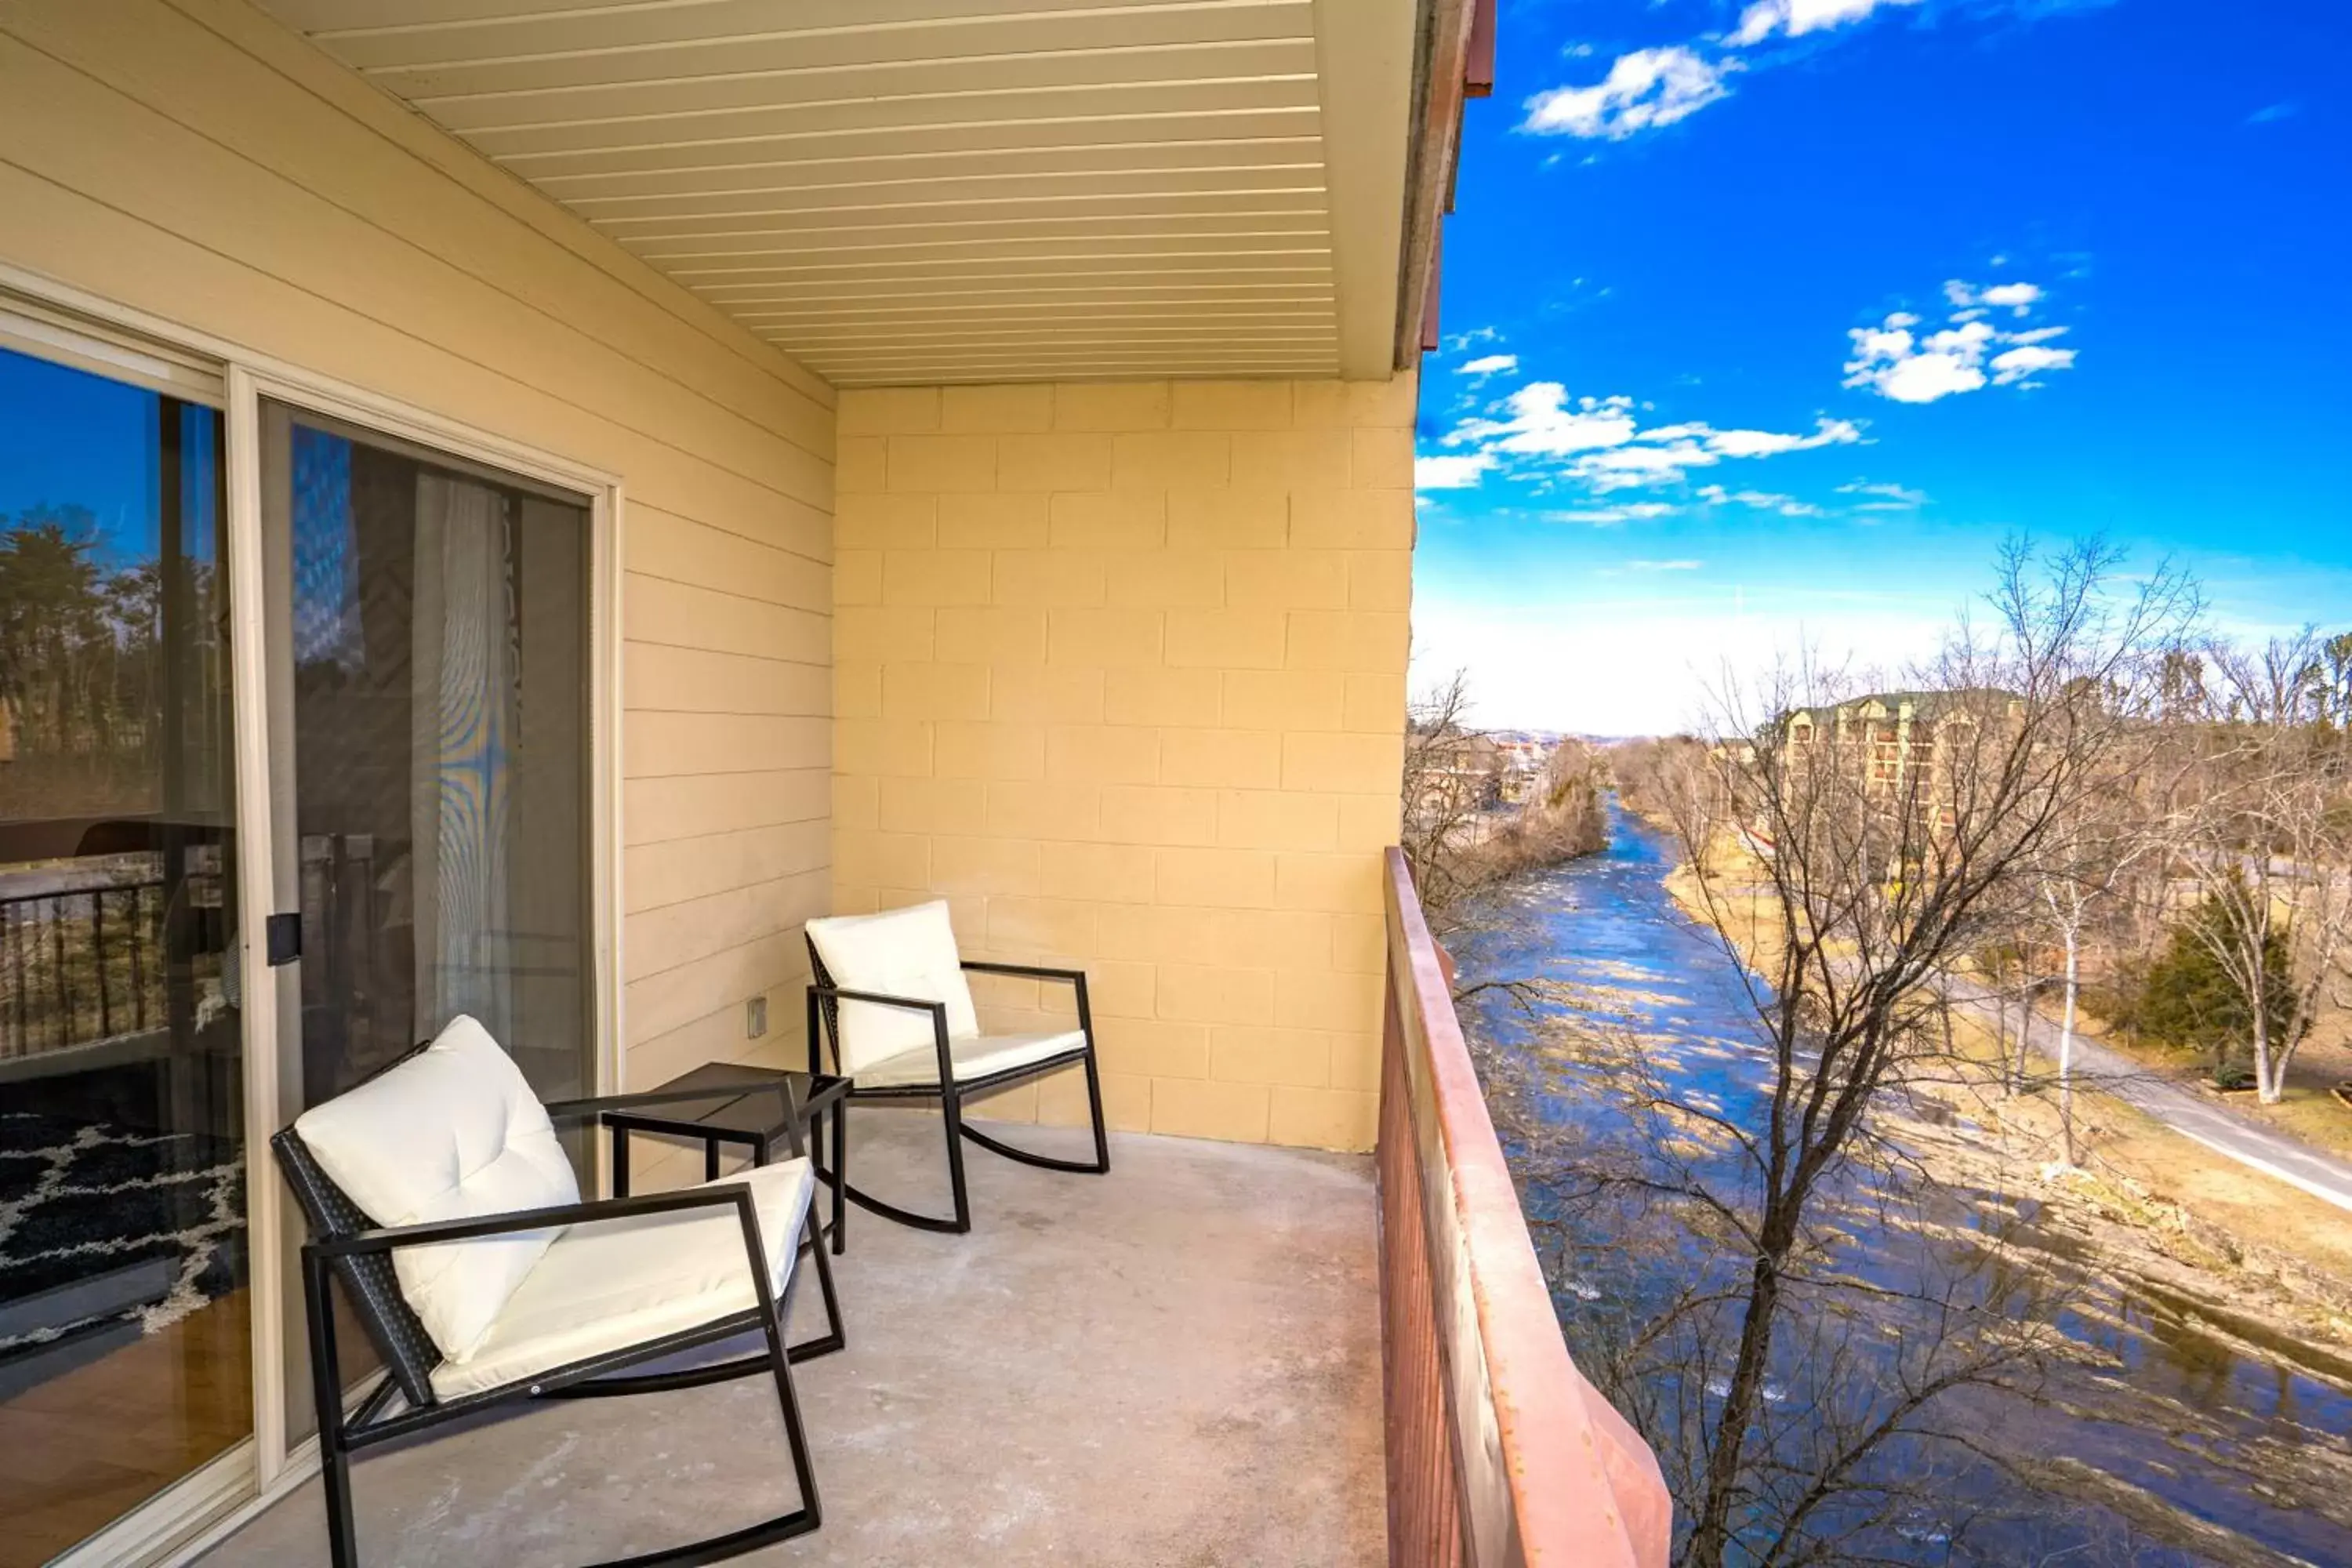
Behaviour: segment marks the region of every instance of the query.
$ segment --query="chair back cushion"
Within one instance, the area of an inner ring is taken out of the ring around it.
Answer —
[[[950,1038],[968,1038],[979,1035],[977,1015],[962,970],[945,900],[935,900],[875,914],[816,919],[807,921],[807,935],[835,987],[946,1004]],[[838,1012],[837,1056],[840,1070],[853,1077],[862,1068],[910,1050],[934,1047],[931,1018],[928,1013],[844,1001]]]
[[[514,1063],[475,1019],[460,1015],[425,1048],[351,1091],[302,1113],[293,1128],[326,1175],[378,1226],[394,1226],[578,1203],[576,1177],[545,1110]],[[399,1249],[393,1256],[402,1294],[445,1357],[462,1362],[480,1340],[557,1233],[549,1229]]]

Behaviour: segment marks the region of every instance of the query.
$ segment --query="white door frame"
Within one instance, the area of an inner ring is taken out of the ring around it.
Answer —
[[[299,1485],[318,1465],[315,1437],[289,1445],[286,1426],[284,1281],[279,1230],[289,1218],[267,1142],[288,1111],[278,1100],[280,985],[291,991],[295,972],[270,969],[266,955],[266,916],[276,909],[268,690],[269,652],[262,635],[266,597],[261,522],[260,405],[264,396],[568,489],[589,499],[592,521],[590,633],[591,902],[593,1018],[593,1093],[619,1087],[625,997],[621,946],[621,620],[623,491],[621,477],[114,302],[0,262],[0,307],[13,297],[109,340],[143,341],[173,360],[192,358],[224,375],[226,516],[222,521],[229,584],[240,973],[246,978],[241,1026],[245,1083],[248,1277],[255,1434],[57,1560],[56,1568],[117,1568],[128,1563],[183,1563]],[[134,362],[125,379],[143,381]]]
[[[592,515],[590,767],[592,781],[592,943],[595,979],[593,1092],[606,1092],[618,1083],[620,995],[618,909],[619,479],[327,378],[231,360],[227,368],[229,501],[226,537],[230,563],[236,742],[242,971],[247,978],[244,1016],[247,1059],[272,1068],[246,1074],[249,1156],[256,1172],[275,1175],[265,1141],[296,1109],[279,1104],[280,1008],[298,994],[299,970],[268,967],[265,915],[277,908],[270,764],[292,740],[270,735],[268,688],[271,654],[261,633],[266,605],[260,460],[260,405],[264,397],[578,492],[590,500]],[[285,1435],[285,1285],[279,1245],[248,1247],[255,1335],[256,1436],[260,1482],[265,1490],[296,1458]],[[248,1179],[249,1235],[275,1239],[289,1219],[280,1182]]]

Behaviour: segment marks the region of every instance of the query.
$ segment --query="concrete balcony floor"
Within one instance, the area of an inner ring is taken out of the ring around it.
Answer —
[[[1150,1136],[1114,1135],[1112,1173],[1103,1177],[1058,1175],[967,1148],[976,1227],[965,1237],[914,1232],[851,1208],[848,1255],[835,1261],[850,1345],[795,1369],[825,1517],[819,1532],[740,1560],[774,1565],[1088,1565],[1370,1564],[1385,1559],[1374,1196],[1368,1159]],[[354,1468],[362,1554],[366,1563],[522,1568],[628,1556],[766,1517],[791,1506],[791,1478],[772,1383],[751,1377],[709,1388],[611,1400],[546,1402],[362,1456]],[[936,1115],[858,1107],[851,1115],[851,1168],[866,1189],[928,1209],[947,1206],[944,1158]],[[310,1568],[324,1560],[322,1510],[315,1479],[203,1558],[205,1568]],[[640,1191],[692,1180],[700,1156],[664,1156],[639,1141]],[[1001,1135],[1053,1152],[1082,1153],[1078,1134],[1020,1127]],[[795,1308],[795,1339],[821,1321],[813,1273]]]

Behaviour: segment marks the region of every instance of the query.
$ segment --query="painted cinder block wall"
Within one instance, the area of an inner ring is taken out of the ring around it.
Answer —
[[[1383,950],[1380,851],[1397,837],[1411,583],[1412,378],[1386,382],[1156,382],[846,390],[838,404],[835,555],[834,904],[858,911],[945,895],[967,951],[997,958],[1080,964],[1090,973],[1110,1119],[1126,1130],[1347,1149],[1369,1148],[1373,1138]],[[1068,1074],[998,1097],[989,1114],[1069,1121],[1083,1113],[1082,1081]],[[1055,990],[1013,982],[981,992],[994,1026],[1035,1027],[1061,1000]]]

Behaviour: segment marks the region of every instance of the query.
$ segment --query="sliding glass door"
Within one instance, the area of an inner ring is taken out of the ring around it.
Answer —
[[[0,346],[0,1568],[44,1563],[243,1442],[253,1431],[244,1089],[228,658],[234,623],[224,567],[224,428],[219,410],[167,390],[169,376],[117,379],[106,345],[78,353],[66,334],[44,334],[53,352],[41,357]]]
[[[273,863],[278,912],[299,914],[299,981],[280,985],[278,1100],[286,1117],[357,1085],[464,1013],[483,1022],[547,1099],[588,1092],[595,1081],[591,734],[592,505],[584,497],[333,417],[265,400],[260,417],[261,523],[268,665]],[[287,1335],[289,1435],[312,1432],[305,1345]],[[286,1268],[286,1322],[299,1323],[299,1274]]]
[[[326,389],[268,380],[13,297],[0,300],[0,1568],[145,1563],[261,1490],[294,1480],[314,1424],[301,1324],[298,1223],[266,1147],[275,1130],[392,1063],[461,1013],[480,1019],[546,1098],[595,1091],[611,1020],[610,785],[601,779],[609,629],[595,591],[614,569],[597,500],[539,476],[566,470],[355,405]]]

